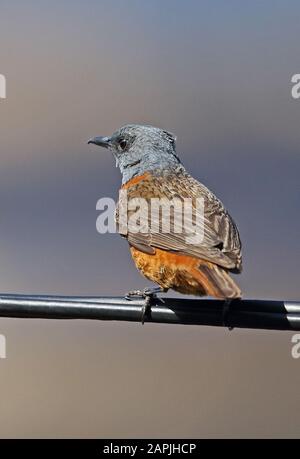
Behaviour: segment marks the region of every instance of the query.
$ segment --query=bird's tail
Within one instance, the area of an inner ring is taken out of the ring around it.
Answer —
[[[241,298],[242,294],[240,289],[234,281],[230,276],[227,270],[224,269],[219,266],[209,262],[202,262],[198,267],[198,269],[194,269],[194,275],[197,279],[205,291],[206,295],[224,299],[237,298]]]

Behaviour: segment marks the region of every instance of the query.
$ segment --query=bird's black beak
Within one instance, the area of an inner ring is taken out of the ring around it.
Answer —
[[[109,137],[100,136],[92,138],[86,143],[91,144],[92,144],[106,148],[108,148],[110,145],[111,138]]]

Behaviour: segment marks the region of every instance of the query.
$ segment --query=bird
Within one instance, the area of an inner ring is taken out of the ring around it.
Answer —
[[[220,200],[203,184],[190,175],[184,166],[176,151],[176,136],[169,131],[149,125],[127,124],[118,129],[110,136],[98,136],[92,138],[87,142],[111,150],[122,176],[122,180],[116,214],[116,220],[119,228],[119,214],[124,192],[128,200],[141,199],[148,204],[153,200],[190,200],[193,219],[199,212],[196,206],[197,199],[203,202],[202,229],[202,239],[193,241],[187,239],[187,231],[175,232],[175,209],[172,215],[169,233],[161,230],[165,218],[170,218],[170,214],[164,217],[162,212],[149,216],[149,209],[144,215],[147,224],[142,231],[134,231],[129,228],[119,230],[120,234],[128,241],[132,257],[138,270],[149,280],[159,285],[152,289],[146,289],[142,292],[147,298],[160,292],[165,292],[170,289],[185,294],[214,297],[229,302],[242,296],[241,290],[230,275],[242,272],[242,245],[237,226]],[[141,291],[133,290],[128,295],[141,295]],[[134,211],[127,209],[128,215]]]

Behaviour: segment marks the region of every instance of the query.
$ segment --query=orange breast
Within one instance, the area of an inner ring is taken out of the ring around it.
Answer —
[[[123,189],[127,189],[137,184],[141,181],[149,177],[150,176],[149,172],[147,172],[139,176],[133,178],[124,184],[123,184],[121,188]]]

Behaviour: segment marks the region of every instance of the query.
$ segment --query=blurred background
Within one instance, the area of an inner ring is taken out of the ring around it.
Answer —
[[[117,197],[121,177],[109,152],[85,144],[87,139],[95,135],[108,135],[124,123],[153,124],[177,133],[177,150],[185,166],[220,197],[238,224],[244,246],[244,272],[238,279],[246,298],[299,300],[299,233],[300,101],[291,98],[291,76],[299,72],[299,1],[267,0],[261,2],[174,0],[76,0],[44,1],[2,0],[0,24],[0,72],[7,78],[7,100],[0,100],[0,255],[0,291],[4,293],[95,295],[121,295],[133,288],[143,288],[148,284],[133,267],[126,242],[117,235],[99,235],[96,231],[96,201],[103,196]],[[300,436],[299,409],[300,361],[291,357],[292,333],[282,332],[220,329],[205,327],[93,322],[0,319],[0,331],[7,339],[7,360],[0,360],[0,437],[253,437]]]

